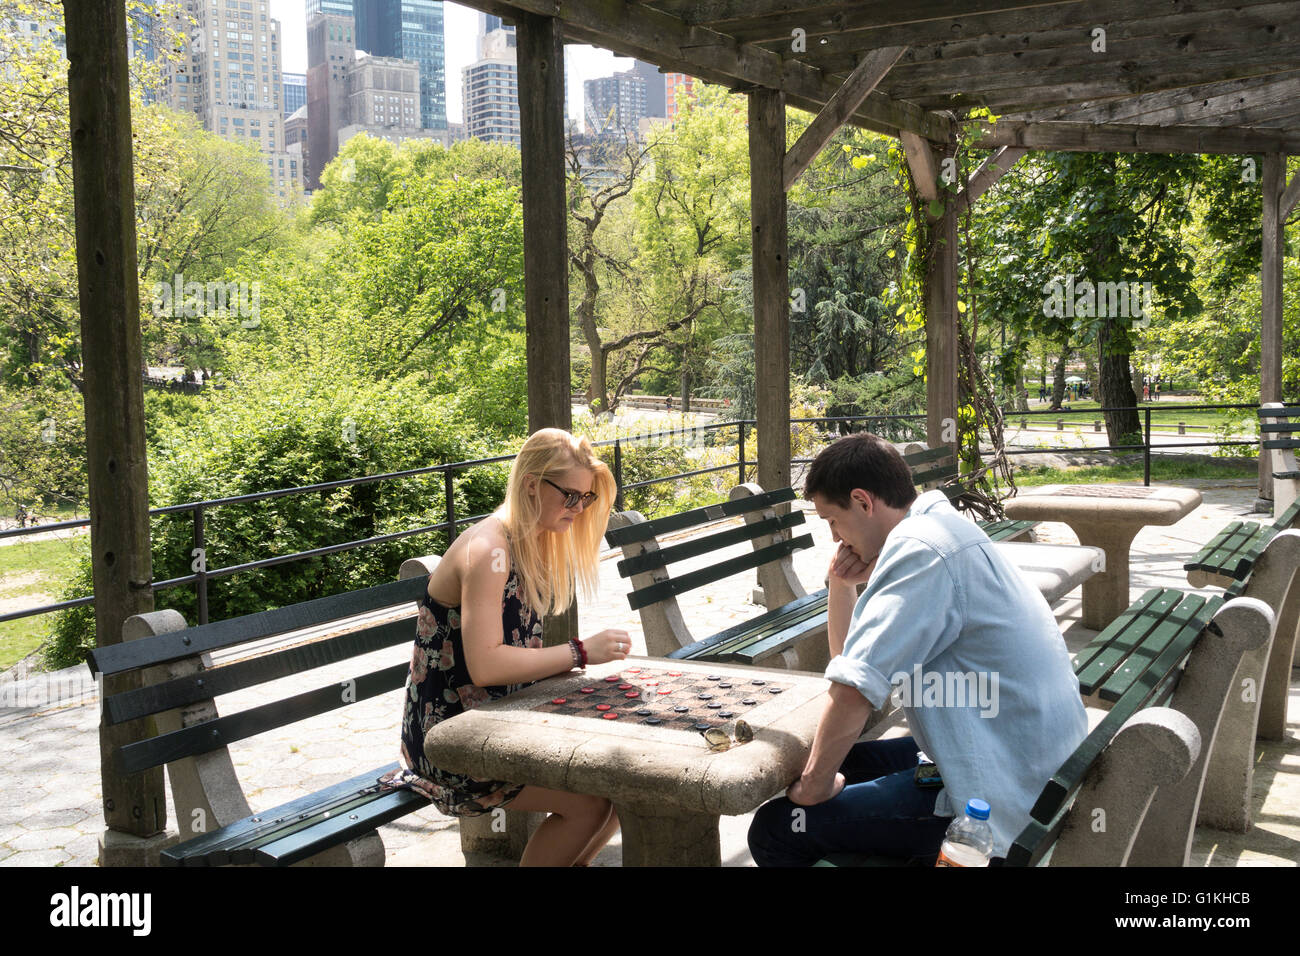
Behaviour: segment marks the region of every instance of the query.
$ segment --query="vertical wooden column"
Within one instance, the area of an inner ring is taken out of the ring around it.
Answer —
[[[569,328],[566,181],[564,145],[564,58],[560,22],[553,18],[522,14],[516,19],[519,100],[520,104],[529,432],[546,427],[572,428]],[[561,644],[578,635],[576,603],[567,613],[544,621],[544,643]]]
[[[929,253],[925,289],[927,366],[927,445],[933,447],[944,443],[943,434],[955,435],[958,403],[957,248],[957,203],[946,193],[938,192],[938,200],[944,203],[943,213],[937,217],[927,215],[930,221]],[[949,146],[933,149],[934,167],[942,169],[943,160],[954,156],[954,148]]]
[[[749,147],[750,165],[757,429],[759,482],[766,491],[790,485],[791,442],[790,438],[788,235],[784,168],[785,146],[785,94],[763,89],[749,93]]]
[[[65,5],[79,302],[81,323],[93,579],[97,641],[101,647],[119,643],[127,617],[153,610],[140,331],[132,147],[125,13],[121,0],[81,0]],[[101,846],[101,864],[147,863],[139,841],[115,840],[114,836],[149,837],[165,829],[166,813],[162,767],[124,777],[117,772],[110,757],[115,746],[142,737],[141,722],[100,728],[104,816],[109,829]],[[106,693],[139,686],[137,678],[107,680]]]
[[[559,21],[552,18],[521,14],[517,20],[517,52],[521,131],[524,249],[529,421],[530,431],[545,427],[572,428],[569,335],[566,179],[564,148],[564,55]]]
[[[1262,174],[1262,242],[1260,354],[1260,403],[1282,401],[1281,387],[1282,377],[1283,232],[1281,199],[1285,184],[1286,156],[1280,153],[1269,153],[1264,156]],[[1256,510],[1272,511],[1273,483],[1269,456],[1260,451]]]

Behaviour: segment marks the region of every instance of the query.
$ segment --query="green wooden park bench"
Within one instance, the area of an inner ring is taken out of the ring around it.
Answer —
[[[811,534],[794,536],[793,530],[806,521],[803,512],[796,508],[778,514],[778,506],[794,500],[796,494],[790,487],[766,492],[753,483],[733,488],[729,501],[648,521],[635,511],[616,513],[610,521],[605,540],[623,551],[618,566],[620,576],[632,578],[629,606],[640,613],[649,656],[792,667],[808,670],[823,670],[829,658],[826,644],[827,590],[808,594],[795,575],[790,557],[795,550],[813,547]],[[676,597],[695,588],[756,569],[768,611],[742,623],[701,639],[693,636],[683,617]],[[686,573],[670,574],[669,565],[688,559],[716,555],[725,547],[749,542],[751,550]],[[668,535],[699,529],[727,518],[743,517],[745,522],[670,545],[664,540]]]
[[[1076,656],[1074,665],[1086,703],[1090,705],[1091,732],[1045,785],[1031,812],[1031,821],[1012,843],[1005,865],[1181,866],[1187,863],[1201,800],[1210,791],[1241,789],[1240,782],[1215,776],[1225,768],[1210,759],[1216,753],[1241,742],[1224,738],[1225,719],[1252,706],[1239,698],[1234,677],[1242,658],[1271,641],[1274,619],[1267,604],[1248,598],[1231,601],[1185,594],[1175,589],[1151,589]],[[885,865],[896,861],[839,853],[826,859],[826,865]],[[1249,776],[1244,789],[1249,800]]]
[[[396,762],[359,772],[343,782],[279,806],[253,812],[236,775],[228,745],[404,687],[410,662],[406,661],[340,681],[315,679],[292,691],[276,691],[277,698],[233,713],[219,714],[214,698],[283,678],[294,677],[377,650],[414,641],[412,612],[428,580],[423,576],[190,628],[178,611],[168,610],[133,616],[123,624],[124,642],[90,652],[91,672],[109,677],[139,671],[143,686],[105,697],[103,719],[111,724],[152,716],[154,735],[120,746],[114,753],[115,771],[125,775],[166,764],[182,841],[161,852],[161,864],[173,866],[252,864],[283,866],[308,861],[313,865],[384,865],[384,849],[375,828],[430,804],[425,798],[407,790],[379,789],[377,778],[398,766]],[[310,628],[326,628],[351,618],[345,632],[213,667],[211,654]],[[354,617],[391,608],[393,614],[359,626]]]
[[[959,469],[953,450],[947,446],[927,447],[918,443],[912,443],[905,447],[903,457],[912,473],[918,492],[940,489],[951,499],[959,497],[966,489],[962,483],[953,481],[959,476]],[[1034,529],[1039,522],[1032,520],[997,519],[976,521],[993,542],[1021,539],[1036,541]]]
[[[1277,520],[1268,525],[1250,521],[1232,521],[1223,528],[1183,566],[1188,573],[1188,582],[1195,587],[1221,586],[1240,594],[1251,573],[1257,559],[1269,542],[1280,532],[1300,525],[1300,500],[1284,511]]]
[[[1265,403],[1256,411],[1260,421],[1261,454],[1269,455],[1274,492],[1274,515],[1280,519],[1300,497],[1300,465],[1297,461],[1296,449],[1300,449],[1300,439],[1295,435],[1300,428],[1293,420],[1300,415],[1300,406],[1285,406],[1281,403]]]

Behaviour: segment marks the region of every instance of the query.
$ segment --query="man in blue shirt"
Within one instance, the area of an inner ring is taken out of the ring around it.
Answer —
[[[759,865],[809,865],[833,852],[865,853],[933,864],[951,818],[976,796],[990,803],[995,856],[1002,856],[1029,820],[1030,807],[1049,778],[1086,736],[1087,722],[1069,656],[1053,614],[1041,594],[1002,556],[976,524],[958,515],[940,490],[917,497],[908,467],[894,447],[868,433],[842,439],[824,450],[811,465],[804,491],[839,543],[829,574],[830,691],[804,771],[785,794],[760,808],[749,829],[750,850]],[[883,706],[892,689],[898,692],[912,737],[856,743],[871,712]],[[922,753],[937,766],[918,770]]]

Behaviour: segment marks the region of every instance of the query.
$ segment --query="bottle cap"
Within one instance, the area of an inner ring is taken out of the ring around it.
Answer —
[[[978,820],[988,820],[990,813],[990,806],[983,800],[977,798],[973,798],[968,801],[966,809],[967,815]]]

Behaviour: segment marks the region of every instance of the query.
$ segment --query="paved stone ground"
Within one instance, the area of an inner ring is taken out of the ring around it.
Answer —
[[[64,682],[61,704],[48,704],[34,694],[16,695],[14,686],[0,691],[0,754],[5,756],[5,785],[0,791],[0,866],[95,865],[102,820],[97,728],[98,711],[93,684]],[[402,695],[394,692],[231,747],[235,763],[254,809],[265,809],[396,759]],[[1262,744],[1256,768],[1256,825],[1247,835],[1198,830],[1192,862],[1201,866],[1296,865],[1300,857],[1300,685],[1292,682],[1287,741]],[[1145,528],[1136,539],[1132,559],[1133,597],[1149,586],[1187,586],[1181,565],[1228,520],[1248,514],[1255,490],[1250,482],[1186,481],[1203,492],[1203,505],[1172,528]],[[390,865],[463,865],[456,822],[427,809],[381,828]],[[679,598],[685,619],[703,636],[759,613],[748,600],[755,578],[744,574]],[[618,577],[612,553],[602,562],[600,599],[579,604],[582,633],[621,626],[633,634],[635,653],[644,653],[637,613],[626,609],[626,583]],[[833,546],[826,526],[810,511],[807,527],[817,546],[795,556],[796,573],[810,590],[820,587]],[[314,686],[407,660],[409,649],[401,645],[340,665],[315,676]],[[721,823],[723,865],[752,866],[744,840],[749,817],[729,817]],[[1078,590],[1057,604],[1055,611],[1072,651],[1082,646],[1095,633],[1080,627]],[[287,685],[278,682],[220,699],[224,713],[277,697]],[[1040,540],[1065,544],[1077,543],[1065,524],[1040,524]],[[618,865],[618,838],[598,859],[598,865]]]

